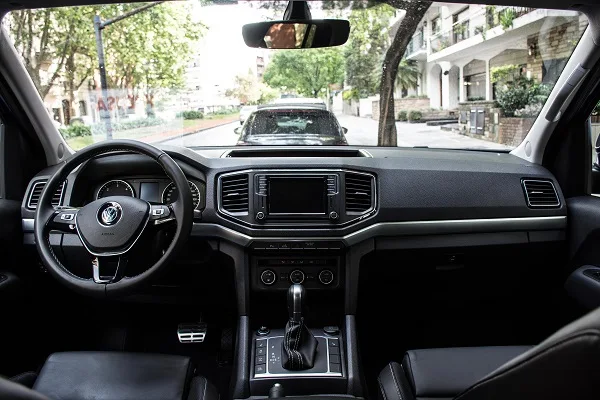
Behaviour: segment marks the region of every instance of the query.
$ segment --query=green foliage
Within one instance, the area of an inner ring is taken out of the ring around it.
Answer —
[[[407,117],[409,122],[413,122],[420,121],[422,118],[422,112],[417,110],[409,110],[408,113]]]
[[[497,91],[496,102],[499,108],[503,110],[505,116],[510,117],[515,116],[518,110],[522,110],[529,106],[536,104],[544,104],[550,92],[551,88],[546,85],[536,83],[533,79],[529,79],[521,77],[510,83],[506,84]]]
[[[400,62],[398,66],[398,70],[396,80],[396,85],[400,90],[416,89],[418,84],[418,80],[420,73],[417,62],[413,60],[408,60],[403,58]]]
[[[358,100],[360,97],[358,89],[354,88],[350,90],[346,90],[342,92],[342,99],[346,101],[354,100]]]
[[[481,26],[476,26],[474,29],[474,34],[476,35],[481,34],[483,40],[486,40],[486,36],[487,30],[485,25],[479,25]]]
[[[493,67],[490,70],[492,83],[502,82],[506,82],[511,80],[518,76],[519,71],[520,67],[517,65],[512,64],[508,65]]]
[[[397,116],[397,120],[400,121],[407,121],[408,119],[408,112],[405,110],[400,110]]]
[[[204,115],[203,112],[195,110],[187,110],[189,111],[184,111],[181,113],[181,117],[186,120],[204,119]]]
[[[600,115],[600,102],[598,102],[594,108],[591,114],[591,115],[596,116]]]
[[[141,89],[148,105],[152,107],[154,96],[159,88],[176,88],[182,86],[186,65],[192,55],[193,43],[199,38],[203,27],[191,21],[190,4],[176,3],[164,3],[119,21],[103,29],[103,39],[109,88],[126,89],[136,95]],[[104,21],[140,7],[141,3],[100,5],[12,11],[8,18],[9,30],[18,52],[43,100],[49,92],[50,88],[61,80],[65,80],[68,97],[73,101],[75,91],[89,81],[93,81],[98,66],[93,21],[94,15],[100,15]]]
[[[87,136],[91,135],[91,127],[78,123],[62,128],[59,128],[59,131],[65,139],[76,137],[80,137]]]
[[[344,79],[344,61],[341,49],[337,47],[329,48],[293,50],[281,50],[275,53],[264,75],[264,80],[270,87],[287,91],[294,91],[303,96],[316,98],[322,96],[329,85],[341,85]]]
[[[249,105],[266,104],[277,98],[279,94],[277,90],[269,87],[259,80],[252,71],[248,71],[248,73],[244,75],[239,75],[235,77],[234,88],[229,89],[225,92],[226,96],[238,99],[241,104]]]
[[[149,117],[147,118],[121,121],[112,123],[112,127],[113,131],[121,131],[139,128],[155,126],[162,125],[166,122],[160,118],[154,117]],[[105,125],[102,123],[98,123],[91,127],[92,134],[97,135],[103,135],[106,133],[105,129]]]
[[[353,9],[349,17],[351,29],[348,42],[344,49],[346,81],[351,87],[357,90],[356,98],[363,98],[377,94],[381,78],[381,67],[383,56],[388,45],[390,20],[394,13],[394,8],[386,4],[380,4],[371,8],[359,9]]]
[[[499,22],[503,29],[506,30],[512,28],[514,19],[518,16],[513,8],[508,8],[504,10],[499,14]]]
[[[484,101],[485,99],[485,97],[481,96],[471,96],[467,98],[467,101]]]

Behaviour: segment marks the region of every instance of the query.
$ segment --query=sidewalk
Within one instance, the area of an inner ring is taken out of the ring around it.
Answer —
[[[426,124],[422,123],[413,124],[404,122],[397,122],[396,124],[398,135],[398,147],[404,147],[427,146],[433,148],[476,149],[503,150],[511,150],[511,147],[481,139],[474,138],[451,132],[443,131],[438,127],[427,126]],[[377,146],[377,139],[378,121],[368,118],[363,118],[340,114],[335,115],[342,126],[348,128],[348,132],[346,135],[349,145]]]

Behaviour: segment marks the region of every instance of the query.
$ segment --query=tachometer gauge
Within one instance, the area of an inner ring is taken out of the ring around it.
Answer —
[[[164,189],[162,197],[162,202],[166,204],[172,203],[176,201],[178,197],[178,193],[175,184],[172,182]],[[197,186],[192,182],[188,181],[190,189],[192,194],[193,203],[195,210],[199,206],[200,202],[200,192]]]
[[[111,180],[102,185],[97,194],[96,199],[112,196],[122,196],[135,197],[135,194],[131,185],[126,182],[122,180]]]

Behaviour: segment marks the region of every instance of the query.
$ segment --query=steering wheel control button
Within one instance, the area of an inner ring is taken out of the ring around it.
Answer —
[[[328,285],[332,283],[334,279],[334,275],[332,271],[327,269],[325,269],[320,272],[318,277],[320,282],[325,285]]]
[[[64,221],[72,221],[74,219],[75,215],[74,213],[64,213],[60,215],[60,219]]]
[[[152,205],[151,207],[150,216],[150,220],[155,221],[165,219],[169,217],[171,213],[169,207],[165,205]]]
[[[106,226],[111,226],[117,224],[120,220],[122,216],[122,208],[120,204],[114,201],[105,203],[98,209],[98,221],[101,225]]]
[[[270,285],[274,284],[277,278],[275,272],[267,269],[262,272],[260,276],[261,282],[266,285],[270,286]]]
[[[298,284],[299,284],[303,283],[305,279],[305,275],[303,271],[297,269],[291,272],[289,278],[291,283]]]
[[[165,210],[161,208],[156,208],[152,210],[152,215],[155,216],[163,216],[165,212]]]

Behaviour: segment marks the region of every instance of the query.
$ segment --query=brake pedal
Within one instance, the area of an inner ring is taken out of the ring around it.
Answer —
[[[186,343],[200,343],[204,342],[207,332],[207,323],[183,323],[178,325],[177,334],[180,343],[188,344]]]

